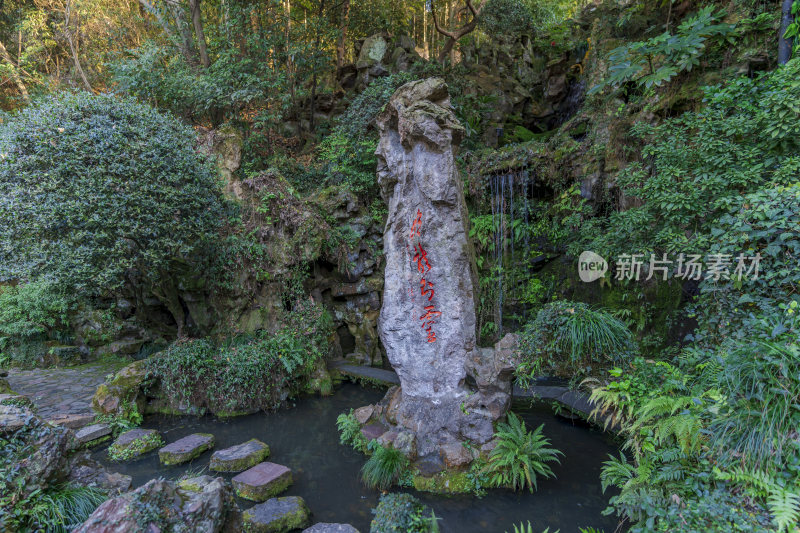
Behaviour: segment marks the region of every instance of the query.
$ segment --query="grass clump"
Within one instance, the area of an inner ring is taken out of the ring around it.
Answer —
[[[585,303],[565,301],[556,301],[544,306],[533,321],[526,325],[520,340],[521,365],[517,370],[517,377],[523,381],[531,379],[544,368],[566,368],[570,370],[581,370],[594,363],[622,360],[632,354],[635,347],[632,333],[624,323],[605,310],[592,308]]]
[[[361,469],[362,480],[368,487],[382,490],[386,490],[396,483],[407,470],[409,466],[409,459],[401,452],[393,448],[382,446],[375,441],[371,441],[369,447],[373,452],[371,456]]]
[[[495,486],[509,486],[516,490],[520,490],[526,487],[532,492],[537,488],[537,478],[542,477],[546,478],[555,477],[548,463],[554,462],[560,463],[558,456],[563,456],[562,452],[550,446],[550,440],[543,435],[543,424],[531,432],[527,431],[526,424],[513,413],[508,412],[508,423],[500,423],[495,436],[498,440],[497,446],[491,451],[486,467],[490,477],[490,483]]]

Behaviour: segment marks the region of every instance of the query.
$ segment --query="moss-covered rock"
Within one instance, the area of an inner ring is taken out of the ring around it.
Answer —
[[[426,477],[419,474],[413,476],[412,482],[415,489],[421,491],[439,493],[448,493],[452,494],[461,493],[470,493],[474,491],[474,484],[468,471],[443,471],[432,476]]]
[[[238,496],[253,501],[262,502],[283,492],[293,483],[292,471],[285,466],[269,462],[263,462],[232,478],[232,486]]]
[[[268,445],[255,438],[244,443],[214,452],[211,458],[209,467],[211,471],[228,472],[240,472],[252,467],[268,458],[270,453],[270,449]]]
[[[202,433],[196,433],[182,438],[160,449],[158,453],[160,462],[165,465],[175,465],[190,461],[198,457],[206,451],[214,447],[215,443],[215,439],[212,434]]]
[[[101,414],[110,414],[126,420],[137,419],[144,413],[145,399],[142,389],[147,376],[146,360],[141,360],[133,363],[119,370],[111,379],[98,388],[92,400],[92,409]]]
[[[116,461],[121,461],[133,459],[155,449],[164,444],[163,440],[157,430],[136,428],[121,434],[108,449],[109,458]]]
[[[260,504],[256,505],[243,513],[243,521],[244,531],[256,533],[284,533],[305,527],[310,522],[310,512],[304,500],[300,497],[292,496],[288,497],[274,498]]]

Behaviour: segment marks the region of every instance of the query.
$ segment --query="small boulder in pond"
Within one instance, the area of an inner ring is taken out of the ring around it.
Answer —
[[[310,518],[310,512],[305,502],[301,497],[290,496],[288,497],[273,498],[263,503],[254,506],[243,513],[243,525],[245,531],[256,533],[284,533],[305,527],[308,523]]]
[[[262,502],[283,492],[293,483],[292,473],[290,469],[285,466],[269,462],[263,462],[239,474],[232,479],[233,488],[238,496],[253,501]]]
[[[349,524],[329,523],[318,523],[306,529],[301,533],[360,533],[356,528]]]
[[[214,452],[211,458],[209,467],[211,471],[228,472],[241,472],[263,461],[269,457],[270,451],[269,446],[257,439],[252,439],[247,442]]]
[[[205,433],[195,433],[182,438],[158,450],[159,458],[161,463],[165,465],[175,465],[190,461],[198,457],[206,451],[214,447],[215,443],[215,439],[213,435]]]
[[[136,428],[120,434],[108,449],[109,456],[112,460],[121,461],[135,458],[155,449],[163,445],[163,440],[157,430],[149,429]]]

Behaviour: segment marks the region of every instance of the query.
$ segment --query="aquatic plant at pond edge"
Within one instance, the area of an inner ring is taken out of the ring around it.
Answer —
[[[361,431],[361,426],[358,422],[353,414],[353,409],[348,413],[342,413],[337,418],[337,428],[340,433],[340,444],[349,445],[359,452],[366,453],[368,443],[366,438]]]
[[[409,466],[409,459],[400,451],[390,447],[385,447],[377,443],[377,441],[370,441],[367,448],[373,453],[361,469],[362,480],[368,487],[383,490],[387,489],[397,482]]]
[[[537,488],[537,478],[540,476],[545,478],[554,477],[554,473],[548,464],[552,462],[560,463],[558,456],[565,455],[560,451],[551,447],[549,439],[543,435],[543,424],[531,432],[527,431],[525,423],[512,412],[508,412],[508,423],[500,423],[495,434],[497,444],[490,454],[485,468],[490,475],[490,480],[493,485],[498,487],[509,486],[516,490],[520,490],[526,487],[532,492]]]

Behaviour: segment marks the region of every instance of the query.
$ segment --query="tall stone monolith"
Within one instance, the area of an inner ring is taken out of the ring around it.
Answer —
[[[384,233],[385,283],[379,326],[379,333],[388,357],[401,382],[400,391],[393,391],[383,420],[414,433],[418,455],[425,456],[437,453],[445,446],[468,440],[476,444],[486,443],[492,436],[492,422],[507,405],[492,409],[480,391],[470,391],[465,383],[467,362],[480,355],[476,347],[474,290],[476,285],[473,252],[468,236],[468,216],[454,154],[464,132],[451,108],[447,87],[442,79],[433,78],[409,83],[398,89],[377,119],[380,136],[378,150],[378,178],[382,194],[388,205],[388,218]]]

